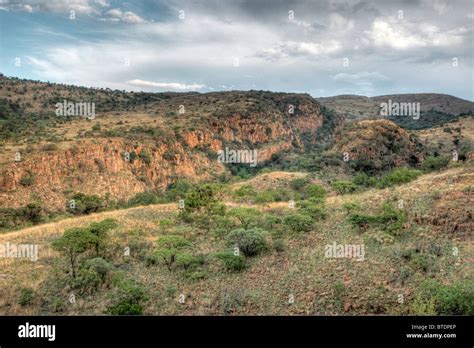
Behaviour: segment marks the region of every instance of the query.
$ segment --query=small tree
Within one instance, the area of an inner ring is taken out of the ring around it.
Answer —
[[[104,250],[107,242],[107,232],[112,229],[116,228],[118,225],[116,220],[108,218],[100,222],[93,222],[89,227],[89,231],[96,237],[92,243],[96,253],[96,256],[99,256],[100,250]]]
[[[200,212],[211,209],[214,205],[218,202],[216,189],[212,185],[206,184],[193,189],[186,194],[185,203],[186,201],[185,210],[188,212]]]
[[[66,257],[70,264],[73,278],[77,277],[76,276],[76,266],[77,258],[83,253],[95,242],[96,238],[88,229],[80,228],[72,228],[65,231],[62,237],[60,237],[52,242],[52,248],[57,251],[61,253]]]

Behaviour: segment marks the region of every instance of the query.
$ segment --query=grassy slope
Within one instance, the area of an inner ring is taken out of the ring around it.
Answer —
[[[415,224],[414,217],[418,211],[428,215],[448,204],[454,220],[457,213],[472,209],[465,201],[467,195],[472,193],[474,176],[471,165],[422,176],[410,184],[383,190],[371,190],[358,194],[343,196],[330,195],[326,200],[329,216],[325,221],[317,223],[315,229],[307,234],[286,236],[286,250],[281,253],[271,251],[250,260],[251,266],[242,273],[232,274],[211,268],[207,280],[190,281],[175,272],[170,272],[164,267],[145,267],[143,262],[131,261],[117,266],[145,285],[150,299],[146,304],[145,314],[223,314],[227,312],[238,314],[360,314],[380,313],[410,314],[410,302],[418,285],[429,276],[446,283],[469,278],[470,263],[474,255],[472,240],[464,235],[449,234],[444,225],[439,226]],[[139,237],[150,242],[170,231],[160,226],[159,222],[175,215],[176,205],[153,205],[78,217],[0,235],[0,243],[40,243],[40,260],[35,263],[17,260],[4,265],[0,274],[0,314],[46,314],[34,305],[22,307],[17,304],[21,287],[37,287],[49,274],[58,260],[57,255],[49,250],[48,244],[66,229],[111,217],[117,219],[120,225],[113,235],[113,242],[122,246],[138,228],[146,232]],[[401,236],[396,237],[393,244],[378,244],[370,236],[377,231],[358,232],[349,225],[343,204],[350,202],[361,204],[361,211],[371,214],[385,201],[403,199],[410,218]],[[444,254],[436,259],[437,271],[433,273],[412,272],[402,285],[399,277],[403,262],[397,255],[397,251],[416,246],[428,246],[434,244],[441,245]],[[101,314],[110,300],[110,291],[103,289],[93,296],[78,296],[77,304],[66,307],[65,314]],[[324,246],[333,242],[344,244],[366,244],[365,262],[346,259],[328,259],[324,257]],[[206,253],[223,249],[222,241],[196,229],[183,228],[180,232],[194,243],[198,250]],[[454,257],[451,252],[454,245],[460,249],[460,258]],[[405,296],[405,304],[398,304],[397,297],[400,293]],[[186,294],[185,305],[178,302],[179,294]],[[294,295],[295,303],[288,305],[290,295]],[[472,187],[469,194],[465,187]],[[285,203],[275,203],[279,207]]]

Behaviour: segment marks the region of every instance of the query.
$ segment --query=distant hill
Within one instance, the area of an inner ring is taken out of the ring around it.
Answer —
[[[407,129],[424,129],[440,125],[456,118],[460,115],[473,115],[474,111],[474,103],[470,101],[444,94],[426,93],[418,94],[403,94],[368,97],[353,95],[343,95],[325,98],[317,98],[316,100],[326,107],[344,116],[350,120],[370,118],[380,118],[380,108],[382,103],[388,103],[390,99],[392,103],[419,103],[420,107],[420,117],[417,121],[411,117],[403,116],[387,116],[388,119]]]

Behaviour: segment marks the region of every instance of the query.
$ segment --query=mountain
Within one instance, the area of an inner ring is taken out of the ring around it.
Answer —
[[[223,163],[219,163],[217,153],[221,150],[256,150],[261,165],[281,151],[298,149],[303,150],[307,143],[313,143],[326,137],[318,130],[331,132],[331,126],[325,125],[335,120],[325,118],[319,104],[308,95],[264,92],[260,91],[211,93],[206,94],[190,93],[127,93],[119,91],[99,90],[14,79],[3,78],[0,93],[2,114],[1,133],[5,146],[0,158],[1,170],[0,188],[3,206],[17,207],[39,198],[51,209],[63,209],[69,197],[78,191],[88,194],[108,195],[117,200],[126,200],[147,189],[165,189],[180,178],[203,181],[215,179],[229,171]],[[95,102],[95,118],[55,115],[55,103],[61,103],[66,102]],[[22,160],[15,161],[17,152]]]
[[[425,129],[443,124],[449,121],[457,118],[461,115],[473,115],[474,111],[474,103],[470,101],[444,94],[428,93],[420,93],[418,94],[405,94],[387,95],[372,97],[368,97],[353,95],[345,95],[323,98],[317,98],[316,100],[329,109],[333,110],[349,119],[381,118],[380,113],[382,103],[419,103],[420,115],[419,119],[407,116],[387,116],[388,119],[405,128],[410,129]]]
[[[335,172],[364,169],[374,172],[384,171],[400,165],[418,165],[426,156],[426,151],[416,138],[389,120],[350,122],[356,119],[368,117],[376,112],[376,105],[386,97],[343,96],[315,99],[306,94],[280,93],[261,91],[238,91],[205,93],[137,93],[106,89],[97,89],[11,78],[0,76],[0,140],[3,144],[0,156],[0,207],[18,208],[37,201],[50,211],[64,211],[72,198],[78,194],[97,195],[106,201],[107,205],[122,204],[144,191],[155,190],[165,191],[181,179],[196,182],[227,181],[237,175],[243,177],[255,173],[265,167],[322,170],[329,166]],[[423,110],[434,109],[445,112],[450,105],[455,113],[465,111],[472,103],[448,96],[422,94],[386,96],[398,102],[409,96],[420,102]],[[258,162],[256,167],[245,164],[227,164],[219,160],[219,152],[228,151],[257,151]],[[58,110],[65,111],[70,104],[93,103],[95,115],[57,115]],[[353,157],[349,167],[342,161],[345,151]]]

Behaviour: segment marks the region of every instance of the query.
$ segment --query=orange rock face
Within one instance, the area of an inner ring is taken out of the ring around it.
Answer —
[[[147,189],[164,189],[179,178],[184,178],[197,182],[211,179],[225,171],[226,167],[217,161],[217,155],[212,156],[231,142],[234,149],[257,149],[259,163],[270,160],[273,154],[302,145],[300,135],[304,132],[315,132],[322,125],[323,119],[316,102],[309,105],[302,104],[297,114],[284,117],[280,115],[271,116],[261,113],[253,113],[244,116],[238,113],[221,120],[213,120],[208,129],[182,131],[179,135],[182,140],[171,143],[157,141],[153,143],[143,142],[133,145],[121,138],[99,138],[92,140],[84,139],[68,149],[24,155],[21,161],[7,164],[1,169],[0,184],[0,207],[18,207],[39,199],[46,208],[53,210],[64,210],[70,192],[82,192],[88,194],[95,194],[115,200],[126,200]],[[139,155],[142,151],[147,152],[150,158],[145,161],[139,156],[132,161],[127,161],[123,154],[134,152]],[[21,179],[27,176],[34,176],[33,184],[24,186]],[[207,152],[199,150],[203,148],[209,148]]]

